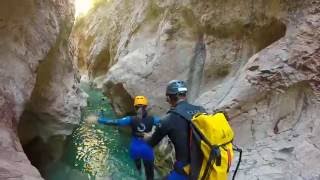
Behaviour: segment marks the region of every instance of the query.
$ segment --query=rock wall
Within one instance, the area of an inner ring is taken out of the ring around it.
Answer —
[[[195,100],[198,96],[231,76],[255,53],[283,36],[286,31],[286,26],[282,20],[288,14],[282,9],[288,4],[276,1],[269,2],[261,1],[253,3],[245,1],[240,3],[218,1],[214,3],[209,3],[193,1],[165,1],[161,2],[151,1],[132,2],[128,1],[107,1],[98,7],[87,17],[77,23],[73,36],[77,45],[75,53],[76,57],[76,63],[82,72],[87,72],[91,79],[96,79],[99,84],[103,83],[109,89],[118,84],[122,84],[130,95],[135,95],[142,92],[150,94],[152,104],[158,104],[153,108],[157,112],[163,112],[164,102],[163,93],[166,83],[174,77],[189,81],[191,91],[190,96],[191,100]],[[114,104],[126,104],[120,101]],[[228,7],[235,7],[235,10]],[[225,12],[227,15],[222,16]]]
[[[28,0],[5,0],[0,2],[0,60],[2,63],[0,65],[0,132],[0,179],[42,179],[37,169],[32,166],[23,151],[18,135],[18,124],[20,124],[19,129],[19,135],[22,139],[22,143],[26,144],[36,137],[46,140],[46,138],[55,134],[65,134],[70,131],[71,127],[78,122],[79,112],[79,106],[83,103],[79,94],[69,53],[67,40],[72,27],[74,18],[73,1],[65,0],[34,1]]]
[[[280,0],[236,1],[206,1],[188,0],[174,1],[170,0],[160,1],[107,1],[94,9],[87,17],[78,22],[74,35],[76,62],[80,70],[85,73],[109,94],[117,114],[123,114],[130,110],[130,102],[125,98],[118,98],[145,94],[150,98],[151,105],[155,113],[164,113],[168,107],[165,101],[164,93],[167,82],[172,79],[180,79],[188,81],[189,89],[189,101],[202,105],[210,112],[220,109],[227,111],[231,118],[231,123],[236,132],[236,143],[244,148],[244,156],[238,179],[320,179],[320,168],[317,163],[320,159],[319,122],[319,110],[320,59],[319,55],[320,43],[320,4],[319,0],[295,1]]]

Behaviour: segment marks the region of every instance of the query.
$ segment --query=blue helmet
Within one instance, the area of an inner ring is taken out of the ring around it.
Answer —
[[[173,80],[169,82],[166,89],[166,95],[170,95],[183,94],[187,93],[187,87],[184,81],[180,80]]]

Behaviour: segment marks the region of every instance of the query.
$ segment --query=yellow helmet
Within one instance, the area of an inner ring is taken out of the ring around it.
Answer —
[[[134,100],[134,106],[139,106],[140,105],[147,106],[148,104],[148,99],[144,96],[136,96]]]

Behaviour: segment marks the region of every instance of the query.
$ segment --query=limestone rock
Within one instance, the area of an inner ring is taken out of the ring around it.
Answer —
[[[298,1],[277,1],[273,0],[245,1],[174,1],[170,0],[160,1],[137,1],[133,2],[123,1],[110,1],[98,7],[79,23],[75,32],[81,39],[76,38],[79,48],[75,60],[83,71],[110,95],[111,99],[119,114],[124,114],[129,108],[131,102],[119,98],[123,93],[127,97],[141,94],[149,96],[154,113],[163,113],[168,109],[164,93],[167,82],[172,79],[182,79],[188,82],[190,100],[205,107],[208,111],[225,110],[231,118],[231,123],[236,132],[236,143],[244,148],[244,158],[239,174],[239,179],[320,179],[319,154],[319,89],[320,79],[319,75],[320,19],[320,2],[316,0]]]
[[[45,135],[59,134],[64,133],[61,127],[70,124],[72,125],[78,122],[80,101],[74,79],[75,73],[73,70],[66,42],[73,22],[73,4],[71,0],[50,0],[46,1],[14,0],[5,0],[0,3],[0,82],[0,130],[1,134],[0,143],[0,179],[42,179],[37,169],[32,166],[24,153],[17,135],[17,130],[20,118],[25,109],[31,110],[34,116],[37,116],[43,124],[38,130],[42,133],[34,131],[34,127],[29,129],[22,133],[23,141],[27,142],[35,136],[45,137]],[[51,124],[50,130],[43,134],[50,125],[47,124]],[[61,126],[53,128],[52,129],[52,124]],[[32,119],[28,119],[29,126],[31,124]]]

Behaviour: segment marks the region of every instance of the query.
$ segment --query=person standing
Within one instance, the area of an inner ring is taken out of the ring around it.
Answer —
[[[176,161],[174,164],[174,168],[166,178],[166,179],[171,180],[188,180],[188,175],[187,168],[190,162],[189,129],[189,122],[185,119],[191,119],[194,114],[201,112],[205,112],[204,108],[200,106],[196,106],[188,103],[187,100],[187,87],[184,81],[178,80],[171,80],[166,89],[166,98],[171,107],[166,116],[162,118],[154,133],[151,137],[144,139],[153,147],[159,143],[165,136],[168,136],[174,146],[175,152]]]
[[[141,174],[141,162],[142,160],[145,170],[145,175],[147,180],[154,180],[154,153],[152,147],[144,141],[144,137],[146,134],[151,132],[154,125],[158,125],[160,118],[153,116],[149,116],[147,110],[148,103],[148,99],[144,96],[136,96],[134,100],[134,107],[137,114],[134,116],[127,116],[120,119],[109,119],[100,114],[99,119],[89,120],[90,123],[95,122],[106,125],[123,126],[130,126],[132,131],[132,136],[130,145],[129,150],[130,157],[134,160],[136,167]]]

